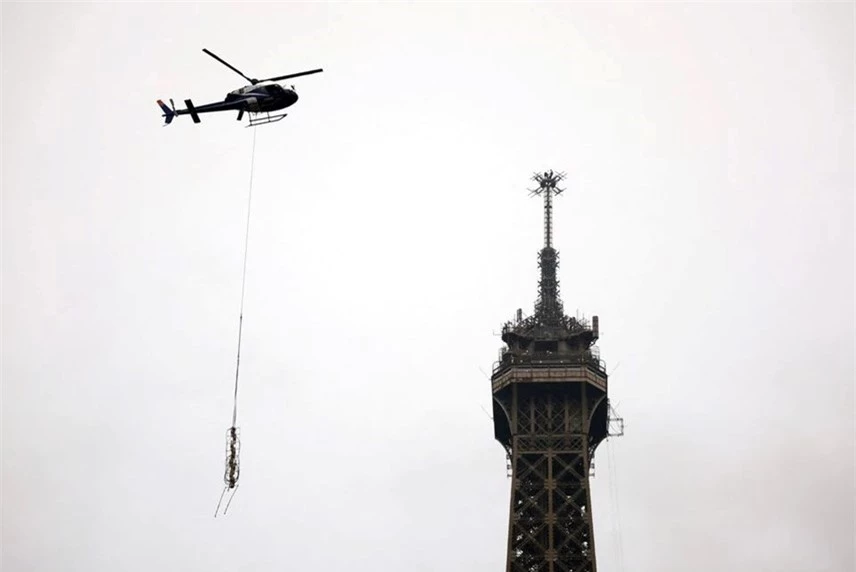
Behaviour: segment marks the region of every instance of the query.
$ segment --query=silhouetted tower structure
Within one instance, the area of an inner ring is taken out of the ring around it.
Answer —
[[[589,477],[593,453],[600,442],[608,436],[609,416],[606,370],[594,345],[598,337],[598,316],[590,321],[564,315],[557,277],[558,253],[552,246],[552,198],[563,191],[558,185],[565,175],[549,171],[532,176],[539,186],[530,193],[544,198],[544,246],[539,255],[540,281],[534,315],[524,319],[519,309],[514,321],[506,323],[501,332],[505,343],[491,378],[492,384],[495,436],[508,453],[512,479],[508,542],[507,572],[596,572],[596,566]]]

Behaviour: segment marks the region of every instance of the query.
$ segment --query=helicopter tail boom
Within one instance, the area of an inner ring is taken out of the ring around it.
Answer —
[[[163,111],[164,112],[163,117],[165,117],[165,125],[170,124],[176,115],[175,110],[169,107],[161,100],[157,100],[158,104]]]

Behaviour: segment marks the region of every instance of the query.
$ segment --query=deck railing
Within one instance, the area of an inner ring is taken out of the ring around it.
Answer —
[[[599,352],[589,352],[573,354],[550,352],[541,352],[534,354],[516,354],[506,351],[500,353],[498,361],[494,365],[493,370],[494,374],[513,366],[540,367],[573,366],[583,365],[602,374],[606,374],[606,363],[599,358]]]

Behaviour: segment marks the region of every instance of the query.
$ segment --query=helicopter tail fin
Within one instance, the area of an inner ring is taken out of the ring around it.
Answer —
[[[162,100],[157,100],[157,102],[160,107],[164,112],[163,117],[165,117],[165,125],[170,124],[176,115],[175,111],[167,106]]]

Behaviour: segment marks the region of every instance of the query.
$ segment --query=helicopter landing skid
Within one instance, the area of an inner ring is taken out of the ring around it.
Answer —
[[[250,123],[245,127],[251,127],[273,123],[278,122],[285,118],[288,114],[284,113],[277,115],[272,115],[266,112],[267,113],[250,113],[248,118]]]

